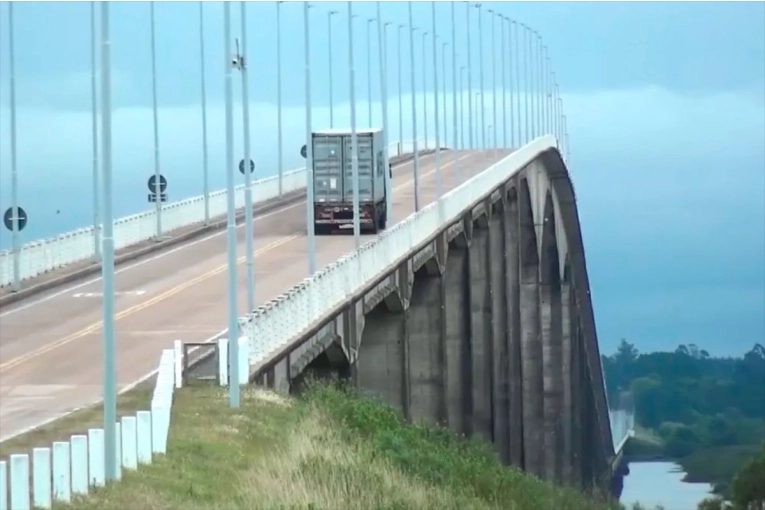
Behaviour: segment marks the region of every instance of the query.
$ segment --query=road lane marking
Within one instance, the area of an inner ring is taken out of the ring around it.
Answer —
[[[216,268],[201,275],[169,289],[145,301],[132,306],[115,314],[115,321],[128,316],[155,305],[199,283],[215,276],[227,270],[227,264],[223,263]],[[41,347],[4,363],[0,364],[0,372],[14,367],[27,361],[38,357],[60,347],[68,344],[78,339],[96,332],[102,327],[103,321],[98,321],[79,331],[54,342]],[[293,235],[273,242],[255,251],[254,255],[258,256],[296,239],[303,237],[302,235]],[[414,183],[414,178],[395,186],[393,190],[399,190]],[[441,165],[441,171],[453,165],[456,161],[452,160]],[[435,173],[436,168],[418,176],[423,178]],[[245,255],[237,259],[237,263],[240,264],[247,260]],[[457,159],[457,162],[472,156],[472,154],[467,154]]]
[[[148,258],[144,258],[115,270],[115,275],[141,266],[210,240],[225,234],[226,230],[225,228],[220,231],[192,241],[183,243],[177,247],[161,251],[155,255]],[[0,318],[22,311],[69,293],[80,288],[90,285],[101,280],[102,276],[99,276],[75,285],[69,286],[62,290],[39,298],[32,301],[24,302],[6,311],[0,312]],[[255,222],[261,221],[302,205],[306,203],[306,199],[280,208],[267,213],[259,214],[252,219]],[[428,159],[434,155],[434,153],[421,156],[419,160]],[[402,164],[401,166],[413,165],[413,159]],[[247,226],[245,221],[235,227],[238,229]]]
[[[227,270],[227,264],[222,264],[216,268],[168,289],[142,302],[127,308],[115,314],[115,321],[134,314],[159,303],[197,284],[207,280]],[[103,326],[103,321],[97,321],[89,326],[56,341],[24,354],[4,363],[0,364],[0,371],[7,370],[27,361],[38,357],[57,348],[98,331]],[[272,242],[254,252],[256,257],[302,236],[292,235]],[[246,261],[246,256],[237,258],[237,265]]]
[[[115,297],[126,296],[139,296],[144,294],[147,292],[144,290],[136,290],[132,291],[115,291]],[[72,295],[72,297],[77,298],[83,298],[99,297],[99,298],[103,296],[103,292],[80,292]]]

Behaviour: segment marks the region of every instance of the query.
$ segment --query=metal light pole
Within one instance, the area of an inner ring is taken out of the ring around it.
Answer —
[[[236,221],[234,174],[233,125],[232,59],[233,55],[231,48],[231,2],[225,2],[223,6],[224,14],[225,82],[224,80],[225,100],[226,163],[227,191],[227,254],[228,288],[228,307],[229,391],[229,403],[232,408],[240,407],[239,370],[239,334],[238,319],[237,286]]]
[[[436,20],[436,1],[431,1],[432,27],[432,43],[433,59],[434,105],[435,138],[436,180],[437,196],[440,221],[444,219],[443,201],[441,200],[442,194],[441,145],[440,147],[439,122],[439,112],[438,97],[439,93],[438,86],[437,57],[437,43]]]
[[[417,137],[416,93],[415,67],[414,50],[414,32],[416,29],[413,24],[412,1],[408,0],[408,12],[410,35],[410,50],[411,80],[411,94],[413,150],[414,156],[414,189],[415,211],[420,211],[419,186],[419,159]]]
[[[516,86],[515,90],[516,104],[516,121],[518,136],[518,147],[524,145],[522,133],[521,110],[521,81],[520,62],[519,25],[514,19],[511,24],[515,26],[514,35],[514,54]]]
[[[460,174],[458,164],[457,150],[459,146],[458,143],[458,124],[457,95],[458,91],[457,86],[457,76],[456,37],[456,24],[455,3],[451,1],[452,40],[452,88],[453,92],[452,97],[453,123],[453,162],[455,174],[458,178]],[[460,94],[461,92],[461,83],[460,85]]]
[[[252,179],[250,147],[249,94],[247,64],[247,26],[246,1],[240,1],[240,15],[242,46],[238,56],[238,66],[241,73],[243,128],[244,161],[245,195],[246,259],[247,289],[247,313],[253,312],[255,308],[254,245],[254,233],[252,187]]]
[[[427,102],[427,76],[426,43],[426,36],[428,35],[428,31],[422,31],[422,54],[423,84],[423,119],[424,141],[424,146],[427,151],[428,148],[428,125]],[[435,68],[435,61],[434,63],[434,70]]]
[[[481,96],[480,107],[481,119],[480,123],[481,129],[481,137],[482,149],[487,150],[486,140],[485,105],[485,97],[484,90],[485,92],[483,65],[483,40],[481,3],[476,3],[476,7],[478,11],[478,26],[479,48],[479,76]]]
[[[98,152],[97,103],[96,70],[96,21],[95,2],[91,2],[90,6],[91,28],[91,124],[92,152],[92,178],[93,200],[93,222],[94,244],[94,257],[96,261],[100,261],[101,255],[101,242],[100,235],[101,231],[99,218],[100,214],[99,207],[99,175]]]
[[[515,90],[513,84],[513,64],[515,60],[513,53],[514,45],[512,41],[512,20],[505,16],[504,18],[507,31],[507,47],[509,60],[508,65],[509,82],[508,85],[510,92],[510,128],[511,148],[517,148],[515,134]]]
[[[545,54],[545,74],[546,84],[545,91],[546,107],[547,117],[546,121],[548,134],[552,134],[552,89],[551,62],[548,53],[548,48],[545,46],[544,50]]]
[[[447,42],[442,42],[442,65],[443,87],[442,102],[443,100],[443,140],[444,144],[447,144],[448,137],[447,136],[447,119],[446,121],[447,113],[446,82],[446,50],[449,43]]]
[[[506,77],[506,57],[505,59],[506,43],[505,33],[506,25],[506,18],[502,15],[497,15],[500,19],[501,43],[501,58],[502,62],[501,66],[502,80],[502,111],[503,113],[502,117],[503,131],[503,148],[508,149],[507,124],[507,105],[506,94],[507,90]]]
[[[492,114],[493,120],[493,134],[494,156],[496,161],[497,153],[497,108],[496,110],[497,102],[497,76],[496,57],[497,51],[496,47],[495,26],[495,12],[490,9],[488,11],[491,15],[490,19],[491,25],[491,39],[492,69],[492,80],[493,84],[492,99],[492,106],[493,110]]]
[[[398,25],[397,58],[398,56],[398,98],[399,120],[399,154],[403,149],[403,105],[402,72],[402,57],[401,50],[402,38],[401,31],[404,27],[404,25]]]
[[[539,103],[538,114],[538,121],[540,128],[540,136],[545,134],[544,129],[545,104],[544,93],[544,77],[543,73],[544,63],[544,58],[542,48],[542,38],[537,31],[537,55],[538,59],[536,69],[537,69],[538,83],[538,99]]]
[[[156,63],[156,46],[155,23],[155,3],[151,0],[150,6],[151,46],[151,63],[152,85],[153,134],[154,136],[154,170],[155,184],[154,188],[156,215],[156,236],[157,240],[161,240],[162,236],[162,208],[160,178],[159,138],[158,123],[157,88]]]
[[[304,27],[305,91],[306,105],[305,109],[306,121],[306,176],[307,182],[306,221],[308,249],[308,273],[310,277],[316,271],[315,250],[315,229],[314,206],[313,167],[312,126],[311,76],[310,59],[310,26],[309,11],[312,5],[307,1],[303,1]]]
[[[101,7],[101,101],[102,163],[103,244],[102,257],[102,298],[103,326],[102,333],[104,368],[103,393],[104,445],[105,479],[111,481],[117,478],[117,443],[118,439],[116,434],[117,406],[115,347],[114,262],[113,212],[112,207],[112,165],[111,72],[111,54],[109,2],[102,2]]]
[[[208,225],[210,218],[209,195],[209,178],[208,155],[207,124],[206,83],[204,29],[204,1],[199,1],[199,26],[200,48],[201,82],[202,123],[203,166],[203,185],[205,224]]]
[[[541,37],[538,32],[534,29],[532,40],[532,53],[534,57],[532,68],[532,74],[534,81],[535,118],[536,126],[536,136],[538,137],[543,134],[542,117],[542,100],[541,93],[542,89],[541,76]]]
[[[372,92],[371,57],[371,31],[372,23],[376,20],[373,18],[367,19],[367,69],[368,73],[367,79],[368,91],[368,125],[371,129],[373,126]]]
[[[349,44],[350,93],[351,127],[351,149],[352,171],[353,193],[353,226],[355,246],[357,250],[360,246],[360,216],[359,193],[358,154],[358,141],[356,123],[355,77],[354,55],[353,44],[354,39],[353,34],[353,22],[352,1],[348,1],[348,22]],[[344,158],[343,165],[348,160]]]
[[[17,154],[16,131],[16,106],[15,83],[15,60],[14,37],[14,24],[13,3],[9,2],[8,6],[9,22],[9,85],[10,93],[11,169],[11,183],[12,231],[13,271],[13,284],[12,289],[15,292],[20,290],[20,256],[19,233],[18,184]]]
[[[277,65],[277,128],[278,146],[277,150],[278,156],[278,188],[279,198],[283,193],[283,134],[282,111],[282,101],[281,46],[281,5],[284,1],[276,1],[276,13]]]
[[[386,194],[386,212],[388,217],[392,217],[392,210],[393,206],[392,197],[392,189],[391,176],[388,170],[389,166],[388,141],[388,114],[387,91],[387,42],[386,33],[387,27],[390,23],[382,23],[380,2],[378,0],[376,4],[377,13],[378,49],[380,65],[380,81],[381,101],[383,125],[383,144],[385,148],[383,164]]]
[[[459,126],[461,142],[460,146],[463,150],[466,146],[465,145],[464,117],[464,74],[466,69],[463,65],[460,69],[460,128]]]
[[[329,82],[329,99],[330,121],[330,128],[334,128],[334,115],[333,92],[333,69],[332,62],[333,64],[332,53],[332,17],[339,12],[333,10],[328,12],[328,60]]]
[[[467,39],[467,71],[468,93],[468,127],[469,149],[471,150],[475,149],[473,137],[473,99],[472,84],[471,45],[471,40],[470,35],[471,31],[470,20],[470,5],[469,1],[465,1],[467,30],[466,31]]]
[[[524,91],[524,106],[525,128],[525,137],[524,144],[528,143],[531,138],[529,119],[529,94],[528,59],[528,45],[526,42],[529,31],[529,29],[525,24],[521,23],[520,26],[524,28],[523,35],[523,59]]]

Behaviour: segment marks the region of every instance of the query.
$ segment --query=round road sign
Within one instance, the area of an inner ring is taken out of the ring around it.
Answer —
[[[155,193],[156,191],[156,175],[151,175],[148,180],[147,185],[150,192]],[[164,176],[160,174],[159,179],[159,192],[163,194],[166,190],[168,184],[167,180]]]
[[[240,173],[244,174],[245,172],[245,163],[243,159],[242,159],[239,164],[239,169]],[[250,173],[254,172],[255,165],[253,160],[251,158],[250,160]]]
[[[24,209],[20,207],[16,207],[16,214],[14,214],[14,207],[9,207],[5,212],[3,218],[5,227],[9,230],[13,230],[14,219],[17,219],[18,229],[19,232],[23,230],[27,224],[28,217]]]
[[[300,152],[300,153],[303,158],[307,158],[307,145],[305,144],[301,147]]]

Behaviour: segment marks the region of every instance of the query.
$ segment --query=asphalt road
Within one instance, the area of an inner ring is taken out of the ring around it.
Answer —
[[[0,440],[39,425],[73,410],[99,401],[102,395],[102,302],[100,277],[68,285],[4,308],[0,316]],[[191,342],[202,342],[218,336],[226,325],[227,288],[226,237],[223,230],[161,252],[118,268],[116,272],[116,317],[118,389],[122,389],[156,369],[161,349],[171,347],[175,339]],[[307,277],[305,202],[301,201],[258,216],[254,219],[256,300],[260,304],[274,298]],[[441,153],[443,186],[445,192],[493,164],[495,151],[456,151],[459,171],[455,172],[453,151]],[[413,162],[407,162],[394,170],[393,225],[414,212]],[[319,269],[354,249],[353,235],[316,236],[316,262]],[[435,154],[420,157],[421,202],[426,205],[436,197]],[[245,237],[241,225],[238,230],[239,316],[245,313],[246,300]],[[498,151],[497,156],[501,160],[509,151]]]

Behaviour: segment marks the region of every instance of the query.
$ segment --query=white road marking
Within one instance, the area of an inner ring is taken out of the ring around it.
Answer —
[[[168,250],[163,250],[151,257],[139,260],[115,270],[115,274],[122,273],[168,256],[226,234],[226,229],[222,229],[221,231],[213,233],[197,240],[189,242]],[[101,280],[103,278],[99,276],[73,286],[69,286],[62,290],[31,301],[26,302],[0,313],[0,318],[5,317],[30,308],[58,297],[69,293],[74,290],[90,285]],[[301,201],[255,217],[252,221],[257,222],[281,214],[285,211],[304,205],[306,201]],[[430,157],[434,154],[428,154],[420,157],[420,161]],[[244,221],[241,225],[237,225],[237,229],[245,226]]]
[[[101,298],[104,294],[101,292],[80,292],[72,295],[72,297],[77,298],[83,298],[81,297],[90,298]],[[115,291],[115,297],[124,296],[138,296],[142,295],[147,292],[143,290],[136,290],[134,291]]]

